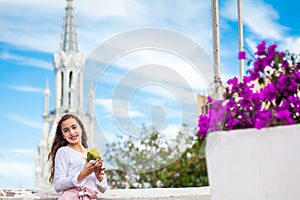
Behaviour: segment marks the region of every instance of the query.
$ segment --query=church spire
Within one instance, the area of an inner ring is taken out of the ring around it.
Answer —
[[[77,36],[76,31],[75,16],[73,12],[74,9],[72,4],[73,0],[67,0],[66,15],[64,18],[64,24],[62,34],[62,38],[60,50],[65,52],[68,53],[72,51],[78,52]]]
[[[77,37],[73,4],[73,0],[67,0],[66,15],[64,18],[64,24],[62,34],[62,39],[61,44],[60,51],[54,54],[54,58],[55,78],[56,78],[55,85],[55,110],[58,112],[76,112],[80,113],[83,112],[83,70],[85,62],[84,56],[78,49]]]

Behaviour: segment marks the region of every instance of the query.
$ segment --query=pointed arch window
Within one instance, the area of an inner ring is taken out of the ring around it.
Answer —
[[[68,97],[69,95],[68,102],[69,106],[71,106],[71,101],[73,89],[72,85],[73,83],[73,73],[72,70],[69,74],[69,92]]]
[[[62,70],[61,73],[61,97],[60,102],[61,106],[63,106],[64,92],[64,83],[63,85],[64,81],[64,75]]]

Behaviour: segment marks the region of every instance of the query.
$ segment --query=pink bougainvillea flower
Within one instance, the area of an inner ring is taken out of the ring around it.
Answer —
[[[203,115],[199,117],[198,134],[201,137],[205,137],[209,132],[223,130],[230,130],[248,128],[256,128],[260,129],[272,126],[285,125],[300,123],[300,63],[296,63],[292,56],[276,50],[277,46],[274,44],[267,47],[264,40],[257,46],[256,59],[253,64],[253,68],[248,70],[249,75],[244,77],[241,83],[237,77],[228,80],[224,93],[224,99],[212,101],[211,97],[207,98],[210,103],[209,115]],[[240,51],[238,55],[239,59],[246,59],[245,52]],[[258,84],[260,87],[254,87],[254,84]]]
[[[246,52],[244,51],[239,51],[238,54],[238,58],[239,60],[246,59]]]
[[[208,96],[206,104],[208,105],[209,104],[213,103],[213,98],[209,96]]]

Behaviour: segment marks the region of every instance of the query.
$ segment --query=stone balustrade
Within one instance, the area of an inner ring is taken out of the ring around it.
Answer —
[[[191,188],[162,188],[140,189],[119,189],[109,190],[104,194],[100,194],[98,200],[170,200],[168,199],[177,200],[210,200],[210,194],[209,187],[195,187]],[[48,200],[56,200],[58,196],[54,191],[44,190],[14,189],[0,189],[0,200],[4,199],[21,200],[41,200],[39,199]]]

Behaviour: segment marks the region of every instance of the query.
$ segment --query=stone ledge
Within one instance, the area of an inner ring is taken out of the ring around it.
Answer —
[[[210,194],[209,187],[194,187],[190,188],[161,188],[139,189],[119,189],[109,190],[104,194],[100,194],[98,200],[161,200],[159,199],[166,200],[170,199],[175,200],[210,200]],[[4,199],[19,200],[36,200],[40,199],[47,200],[57,200],[58,194],[51,190],[46,190],[42,191],[21,189],[0,189],[0,200]]]

